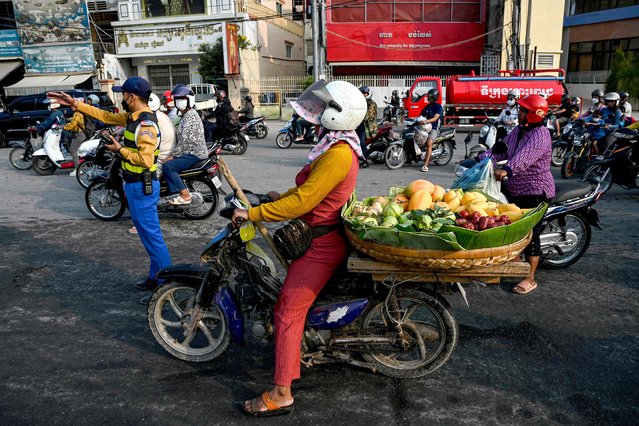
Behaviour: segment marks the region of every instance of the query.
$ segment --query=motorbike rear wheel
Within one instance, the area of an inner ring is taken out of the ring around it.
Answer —
[[[255,128],[256,134],[256,138],[259,139],[263,139],[267,137],[269,128],[263,123],[258,123]]]
[[[406,153],[404,149],[401,145],[391,145],[384,151],[384,162],[387,167],[392,170],[395,170],[403,167],[406,161]]]
[[[438,166],[444,166],[450,163],[451,159],[452,161],[454,147],[452,143],[448,140],[446,140],[441,143],[441,154],[432,160]]]
[[[396,296],[399,307],[399,312],[392,312],[384,300],[370,308],[361,322],[361,331],[365,333],[372,329],[374,334],[386,328],[387,332],[396,332],[395,324],[397,320],[390,317],[393,313],[397,315],[411,347],[403,349],[396,345],[392,345],[392,349],[385,347],[376,353],[376,345],[371,345],[362,355],[365,360],[375,365],[378,371],[387,376],[397,378],[417,378],[432,373],[448,361],[455,349],[459,338],[459,330],[452,309],[441,301],[422,291],[403,289],[399,289]]]
[[[207,362],[219,357],[228,347],[230,343],[230,330],[226,317],[217,304],[213,304],[210,308],[203,310],[196,305],[198,286],[194,284],[177,282],[171,282],[157,288],[151,298],[148,308],[147,317],[150,328],[155,339],[168,353],[179,359],[190,362]],[[193,315],[198,315],[199,319],[195,322],[192,330],[187,330],[189,321]]]
[[[283,149],[287,149],[288,148],[292,145],[293,141],[293,136],[288,132],[284,133],[279,133],[276,138],[276,144],[279,148]]]
[[[565,146],[557,146],[552,149],[551,158],[551,162],[552,166],[559,167],[563,164],[565,156],[567,149]]]
[[[104,221],[112,221],[116,220],[122,216],[126,208],[126,203],[120,197],[116,190],[111,188],[107,188],[106,182],[96,182],[91,183],[86,190],[85,195],[85,202],[90,212],[97,218]]]
[[[27,170],[32,167],[33,160],[31,155],[27,154],[25,147],[16,147],[11,150],[9,157],[10,162],[16,169],[21,170]],[[25,154],[28,157],[25,160]]]
[[[245,153],[247,149],[248,145],[245,139],[242,135],[237,135],[234,137],[235,141],[234,143],[235,147],[235,148],[232,152],[233,155],[241,155]]]
[[[576,172],[577,162],[578,157],[574,156],[569,157],[565,157],[563,162],[561,166],[561,174],[564,179],[570,179],[574,177]]]
[[[600,183],[600,190],[604,193],[608,191],[611,187],[613,182],[613,178],[612,171],[610,167],[605,167],[601,165],[591,165],[585,172],[582,180],[587,181]]]
[[[35,172],[40,175],[44,176],[54,174],[57,168],[55,164],[50,160],[48,156],[34,156],[32,162],[32,166]]]
[[[540,237],[542,242],[542,254],[540,259],[543,266],[552,269],[566,268],[579,260],[586,251],[590,243],[591,237],[591,227],[586,218],[574,212],[563,217],[566,226],[562,227],[559,222],[561,218],[557,218],[550,221],[543,230]],[[544,241],[551,239],[552,246]]]
[[[218,202],[218,193],[214,185],[210,180],[199,179],[188,183],[187,184],[191,193],[199,193],[203,199],[203,203],[196,207],[184,209],[182,212],[187,219],[200,220],[209,217],[216,209]]]

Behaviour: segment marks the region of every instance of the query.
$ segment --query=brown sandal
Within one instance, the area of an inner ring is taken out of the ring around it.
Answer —
[[[267,390],[259,397],[251,400],[251,407],[249,410],[246,406],[246,401],[243,405],[244,412],[256,417],[268,417],[289,414],[293,412],[295,403],[285,406],[281,406],[271,399]],[[260,401],[266,408],[266,410],[260,410],[257,408]]]
[[[514,287],[513,286],[512,292],[522,295],[530,292],[537,288],[538,284],[534,281],[529,280],[531,279],[526,278]]]

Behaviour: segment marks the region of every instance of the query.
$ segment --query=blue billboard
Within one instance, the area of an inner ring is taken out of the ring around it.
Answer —
[[[0,33],[0,58],[18,58],[22,56],[20,45],[20,41],[19,36],[17,30],[2,30]]]

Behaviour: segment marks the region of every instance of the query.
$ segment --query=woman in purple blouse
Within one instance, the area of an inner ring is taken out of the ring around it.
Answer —
[[[502,170],[495,170],[495,178],[502,181],[502,191],[510,201],[522,208],[532,208],[537,206],[542,202],[546,202],[555,196],[555,189],[554,180],[550,170],[552,145],[551,137],[548,129],[541,124],[548,111],[548,105],[545,99],[537,95],[529,95],[518,101],[519,107],[518,119],[520,124],[505,139],[506,149],[497,145],[477,158],[480,161],[489,156],[495,161],[509,160]],[[511,290],[519,295],[528,293],[536,288],[535,274],[539,261],[540,251],[540,224],[533,229],[533,239],[524,252],[527,261],[531,266],[530,274]]]

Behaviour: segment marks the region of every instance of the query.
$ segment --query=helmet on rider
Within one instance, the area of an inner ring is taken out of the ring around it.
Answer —
[[[572,97],[571,100],[571,104],[574,106],[579,106],[581,103],[581,99],[578,97]]]
[[[599,89],[595,89],[591,94],[592,97],[603,97],[604,95],[604,94],[603,90]]]
[[[370,97],[371,91],[369,87],[367,86],[361,86],[359,89],[359,90],[364,96],[367,100]]]
[[[161,100],[163,105],[164,104],[167,108],[172,108],[174,105],[174,101],[171,92],[171,90],[168,90],[163,93]]]
[[[519,103],[521,113],[525,113],[525,121],[524,125],[535,124],[541,123],[545,117],[548,111],[548,102],[542,97],[538,95],[529,95],[517,101],[518,105]]]
[[[438,90],[433,88],[434,89],[430,89],[427,93],[427,100],[431,103],[437,102],[439,98],[439,92]]]
[[[160,107],[160,99],[156,94],[152,93],[149,97],[148,105],[150,109],[154,112],[156,112]]]
[[[610,105],[613,102],[615,107],[619,105],[620,97],[619,93],[614,92],[610,92],[606,94],[604,98],[604,103],[605,101],[606,105]]]
[[[628,92],[622,91],[620,93],[619,91],[620,101],[622,102],[626,102],[628,100],[629,96]]]
[[[174,100],[176,106],[179,110],[183,110],[195,107],[195,94],[190,88],[183,84],[179,84],[172,90],[171,94]],[[178,105],[177,100],[185,99],[187,101],[184,105],[182,101],[179,103],[183,105]]]
[[[100,100],[98,96],[94,94],[92,94],[87,96],[87,100],[90,100],[92,105],[95,106],[99,106],[99,104]]]
[[[244,100],[248,102],[252,102],[252,97],[248,95],[244,97]]]
[[[397,97],[398,95],[398,90],[393,90],[392,92],[392,96],[393,96]]]
[[[357,87],[346,81],[334,81],[327,83],[323,80],[318,80],[305,90],[296,101],[291,101],[291,105],[297,114],[307,121],[315,125],[320,125],[329,130],[337,130],[346,131],[356,129],[364,119],[367,109],[366,101]]]
[[[216,99],[217,102],[220,102],[227,97],[226,92],[223,90],[218,90],[214,95]]]
[[[512,89],[508,91],[507,96],[507,104],[511,107],[515,105],[516,104],[516,100],[520,98],[520,94],[519,90],[515,89]]]

